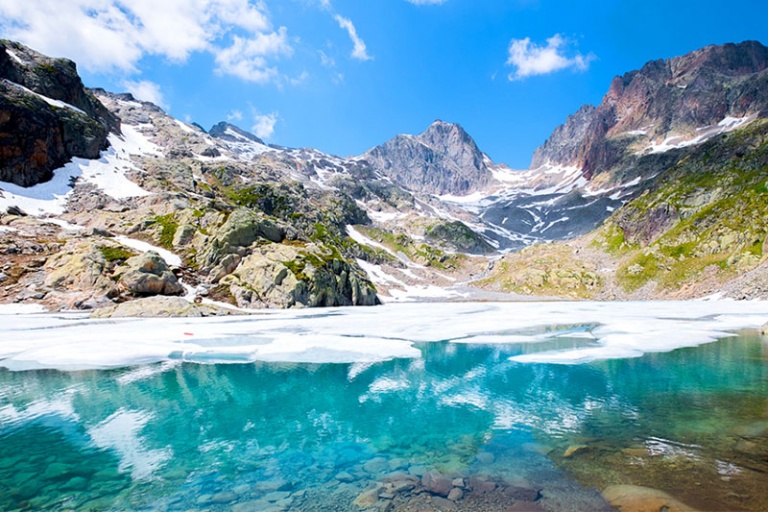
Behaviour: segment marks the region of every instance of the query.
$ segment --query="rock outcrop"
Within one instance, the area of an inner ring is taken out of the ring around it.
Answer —
[[[21,186],[30,186],[49,180],[54,170],[62,166],[74,157],[95,158],[108,146],[107,136],[110,131],[119,132],[119,121],[83,86],[73,61],[46,57],[17,43],[3,40],[0,44],[0,181],[11,182]]]
[[[243,314],[234,310],[218,306],[192,303],[180,297],[173,297],[154,296],[139,299],[95,310],[91,315],[92,318],[140,317],[147,318],[170,317],[199,317],[233,315],[234,314]]]
[[[129,293],[140,296],[155,295],[178,295],[184,293],[184,288],[163,259],[154,250],[146,253],[127,259],[122,267],[118,268],[119,276],[119,284]]]
[[[352,306],[375,305],[380,303],[375,289],[359,269],[351,265],[330,247],[313,244],[286,244],[269,243],[259,245],[237,265],[233,271],[222,278],[220,284],[230,295],[232,302],[241,307],[259,308],[268,307],[284,307]]]
[[[493,179],[487,164],[486,158],[474,141],[461,126],[437,120],[425,132],[417,136],[399,135],[385,144],[375,147],[363,155],[373,168],[408,190],[430,194],[446,194],[465,195],[481,189]]]

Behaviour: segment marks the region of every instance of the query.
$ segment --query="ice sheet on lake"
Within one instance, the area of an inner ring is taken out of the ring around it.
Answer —
[[[710,301],[671,302],[416,303],[364,308],[343,308],[276,311],[247,316],[185,319],[124,319],[92,320],[81,314],[20,314],[0,325],[0,366],[13,370],[53,368],[67,371],[135,366],[158,362],[186,361],[202,364],[242,363],[261,361],[328,363],[369,363],[398,358],[419,358],[421,353],[413,344],[446,341],[458,343],[509,345],[511,360],[520,363],[550,363],[577,364],[603,359],[637,357],[650,352],[661,352],[706,343],[733,335],[738,329],[759,327],[768,320],[768,302]]]

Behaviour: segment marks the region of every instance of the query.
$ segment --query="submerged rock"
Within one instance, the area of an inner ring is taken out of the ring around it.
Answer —
[[[452,481],[452,479],[437,472],[431,471],[422,477],[422,484],[425,489],[432,494],[444,497],[448,496],[454,487]]]
[[[577,454],[582,453],[589,449],[588,445],[579,444],[575,445],[570,445],[565,451],[562,458],[570,458]]]
[[[673,512],[696,512],[696,509],[688,506],[662,491],[656,489],[632,485],[613,485],[605,489],[602,494],[607,501],[614,507],[624,512],[656,512],[660,511]]]

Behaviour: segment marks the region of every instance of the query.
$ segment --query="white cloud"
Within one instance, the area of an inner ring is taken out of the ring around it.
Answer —
[[[321,65],[328,68],[332,68],[336,67],[336,63],[334,59],[321,50],[318,50],[318,54],[320,58]]]
[[[135,81],[126,80],[122,82],[123,87],[137,99],[150,102],[166,110],[169,110],[169,105],[166,103],[159,85],[153,82],[145,80]]]
[[[275,130],[275,125],[278,119],[278,114],[274,112],[273,113],[260,115],[261,114],[254,114],[254,124],[250,130],[258,137],[262,139],[267,139],[271,138]]]
[[[340,27],[348,32],[349,36],[353,43],[353,50],[351,54],[352,57],[359,60],[371,60],[372,58],[367,52],[366,46],[363,40],[358,35],[355,27],[351,20],[343,17],[339,15],[335,15],[334,17]]]
[[[277,77],[278,71],[276,67],[270,65],[270,59],[283,55],[291,55],[293,51],[287,40],[287,31],[285,27],[281,27],[277,32],[261,33],[252,38],[248,39],[235,36],[232,45],[227,48],[220,49],[215,52],[215,58],[217,65],[216,72],[223,74],[229,74],[245,80],[260,83],[267,82]]]
[[[228,114],[226,118],[228,122],[239,121],[243,120],[243,115],[241,111],[237,110],[234,110]]]
[[[275,77],[278,73],[269,57],[287,53],[286,28],[273,30],[263,1],[228,0],[69,0],[64,4],[59,0],[3,0],[0,4],[0,32],[6,38],[17,40],[45,54],[70,57],[88,71],[109,73],[120,72],[128,74],[137,73],[140,60],[147,55],[161,56],[175,62],[184,62],[194,52],[211,52],[218,58],[225,53],[219,71],[257,81],[265,81]],[[266,41],[279,42],[280,51],[269,51],[262,48]],[[244,50],[247,55],[237,59],[232,53],[233,47]],[[232,44],[227,43],[233,35],[241,36]]]
[[[308,79],[310,75],[307,71],[303,71],[297,76],[289,79],[290,84],[295,86],[303,83]]]
[[[408,2],[415,5],[436,5],[445,3],[448,0],[405,0]]]
[[[509,48],[509,56],[506,64],[515,67],[514,71],[508,75],[509,80],[519,80],[529,76],[547,74],[564,69],[571,68],[582,71],[587,69],[594,56],[590,54],[586,56],[574,51],[571,57],[565,56],[570,42],[558,34],[556,34],[547,40],[546,46],[540,46],[530,42],[530,38],[511,40]]]

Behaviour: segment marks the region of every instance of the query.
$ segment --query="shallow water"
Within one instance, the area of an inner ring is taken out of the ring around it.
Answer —
[[[433,469],[451,477],[479,475],[501,484],[541,490],[538,504],[545,510],[601,510],[607,508],[598,491],[610,485],[627,483],[663,489],[685,503],[706,510],[768,510],[768,343],[749,331],[711,344],[630,358],[568,365],[517,362],[525,354],[590,348],[595,345],[594,323],[492,333],[519,342],[486,344],[436,342],[415,344],[421,358],[371,362],[324,364],[257,362],[242,364],[194,364],[175,360],[111,370],[62,372],[54,370],[0,371],[0,509],[161,510],[230,510],[240,505],[243,510],[360,510],[351,502],[372,483],[395,471],[419,475]],[[567,459],[563,454],[574,445],[581,447]],[[539,339],[546,331],[559,333],[556,337]]]

